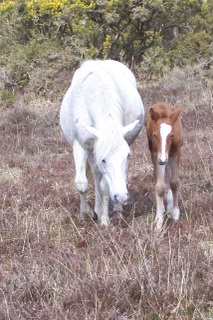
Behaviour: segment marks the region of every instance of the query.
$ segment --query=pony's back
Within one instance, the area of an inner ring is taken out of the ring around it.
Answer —
[[[136,85],[136,80],[132,72],[124,65],[118,61],[110,60],[89,60],[82,63],[80,67],[74,74],[71,85],[64,97],[61,108],[60,119],[61,128],[70,144],[72,144],[76,135],[83,137],[82,132],[86,131],[81,127],[85,125],[101,129],[105,120],[109,115],[122,126],[125,126],[136,120],[140,120],[131,137],[125,137],[130,145],[132,143],[143,125],[144,117],[144,107]]]
[[[134,75],[128,67],[121,63],[117,61],[113,60],[104,60],[106,61],[101,61],[103,62],[105,66],[112,75],[116,77],[119,73],[125,78],[135,87],[137,86],[136,84],[136,80]]]

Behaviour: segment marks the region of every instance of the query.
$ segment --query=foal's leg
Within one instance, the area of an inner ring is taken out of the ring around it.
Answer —
[[[180,158],[180,149],[173,157],[170,161],[171,172],[171,176],[170,185],[172,191],[173,197],[173,203],[172,216],[174,220],[178,220],[180,215],[180,211],[178,205],[178,196],[180,184],[179,182],[178,169]]]
[[[87,154],[86,152],[76,140],[73,145],[73,153],[74,157],[76,174],[75,179],[75,185],[77,190],[78,190],[80,198],[80,218],[84,218],[85,214],[87,213],[91,213],[91,209],[88,203],[87,202],[86,195],[87,197],[88,181],[86,175]]]
[[[157,229],[160,229],[162,225],[163,221],[163,215],[165,211],[163,200],[165,195],[166,190],[166,186],[164,181],[165,173],[165,165],[159,165],[156,159],[155,167],[156,179],[157,179],[155,187],[156,207],[157,207],[155,221]]]
[[[166,212],[167,214],[172,213],[173,207],[173,195],[172,191],[170,187],[171,173],[171,164],[170,162],[171,160],[170,157],[168,163],[166,167],[166,172],[165,176],[166,184],[168,185],[168,189],[166,197],[167,203],[167,208]]]

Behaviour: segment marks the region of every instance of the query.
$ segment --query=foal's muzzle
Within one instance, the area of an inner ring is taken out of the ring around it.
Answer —
[[[159,165],[165,165],[167,163],[168,157],[166,157],[165,160],[163,160],[159,158],[158,157],[158,161]]]

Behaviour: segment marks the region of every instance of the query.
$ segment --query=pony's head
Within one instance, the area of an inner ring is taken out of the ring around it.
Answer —
[[[128,160],[130,156],[130,149],[128,144],[125,139],[135,128],[138,124],[138,120],[124,127],[112,125],[111,127],[107,127],[103,124],[103,128],[99,130],[93,127],[86,127],[90,134],[95,138],[94,149],[94,155],[97,167],[99,171],[104,177],[106,181],[108,186],[109,192],[111,198],[114,203],[122,204],[126,204],[129,199],[129,195],[126,184],[126,176],[128,165]]]
[[[167,163],[169,155],[172,153],[172,150],[180,139],[181,132],[180,131],[180,122],[179,120],[181,112],[181,107],[176,108],[172,106],[168,105],[160,104],[156,104],[150,108],[148,116],[149,118],[147,130],[148,134],[151,139],[152,143],[152,148],[154,153],[157,154],[157,160],[160,165],[164,165]]]

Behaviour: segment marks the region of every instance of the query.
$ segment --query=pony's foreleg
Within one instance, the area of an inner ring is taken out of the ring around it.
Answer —
[[[95,183],[96,189],[95,209],[95,211],[97,215],[100,220],[102,225],[108,225],[109,221],[109,192],[107,184],[104,178],[102,177],[103,178]]]
[[[160,229],[163,223],[163,217],[165,210],[164,204],[163,202],[166,191],[166,186],[164,181],[165,171],[165,165],[162,165],[156,164],[155,168],[156,176],[157,181],[156,182],[155,188],[156,206],[156,215],[155,220],[156,228],[159,229]]]
[[[88,181],[86,175],[87,155],[86,151],[85,151],[78,142],[79,141],[75,141],[73,145],[73,152],[75,164],[75,169],[76,173],[75,180],[75,186],[79,194],[80,198],[80,218],[84,218],[85,214],[91,213],[92,210],[87,202],[87,197]]]
[[[102,225],[108,225],[109,221],[109,190],[106,182],[104,178],[102,178],[99,184],[97,194],[96,192],[97,205],[99,212],[98,214]]]
[[[178,220],[180,215],[180,212],[178,204],[178,196],[180,185],[178,173],[178,169],[180,158],[180,150],[171,160],[171,173],[170,186],[172,191],[173,199],[173,203],[172,216],[174,220]]]
[[[99,171],[94,161],[94,157],[90,157],[89,160],[93,175],[95,184],[95,206],[94,211],[97,216],[97,217],[101,222],[102,225],[108,225],[109,221],[109,192],[107,184],[101,173]]]

